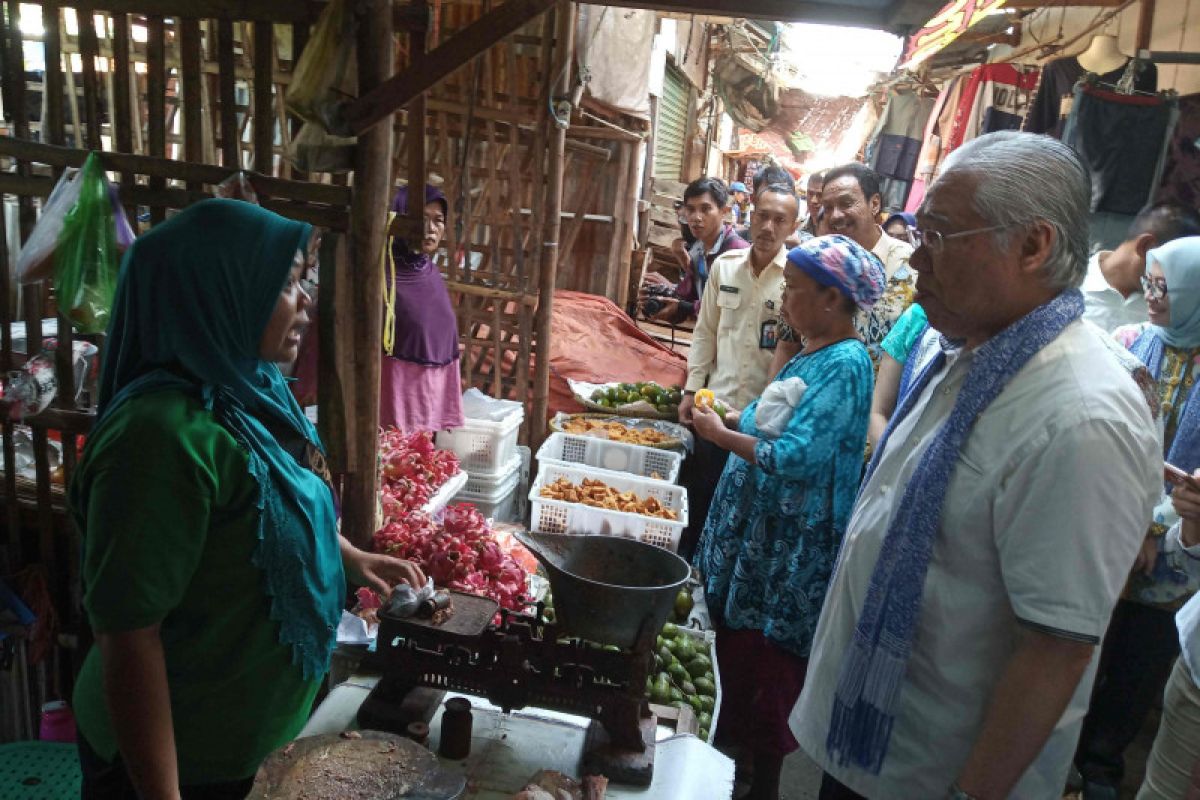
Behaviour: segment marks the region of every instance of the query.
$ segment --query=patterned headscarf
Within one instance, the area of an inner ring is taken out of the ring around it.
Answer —
[[[886,275],[882,264],[876,256],[848,237],[838,234],[814,238],[788,252],[787,260],[822,286],[834,286],[853,301],[859,308],[866,310],[872,307],[882,295],[886,284]]]

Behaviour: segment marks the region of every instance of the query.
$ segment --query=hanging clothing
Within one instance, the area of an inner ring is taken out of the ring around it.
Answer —
[[[1075,56],[1053,60],[1044,66],[1032,105],[1028,112],[1023,130],[1035,133],[1045,133],[1061,139],[1065,122],[1071,111],[1075,84],[1087,74]],[[1157,92],[1157,67],[1152,63],[1144,63],[1135,78],[1135,89],[1144,92]],[[1099,76],[1099,83],[1114,85],[1120,80],[1128,63],[1120,68]]]
[[[1173,201],[1193,208],[1200,207],[1200,94],[1192,94],[1179,98],[1179,119],[1170,138],[1160,186],[1155,198],[1156,202]]]
[[[1174,99],[1155,96],[1121,94],[1098,86],[1082,84],[1076,89],[1071,113],[1063,132],[1063,141],[1077,151],[1089,168],[1092,185],[1091,211],[1115,214],[1137,214],[1155,194],[1165,161],[1168,142],[1178,117],[1178,108]]]
[[[1040,68],[1003,63],[981,65],[973,70],[967,79],[956,114],[951,135],[951,150],[981,135],[995,131],[1020,129],[1039,78]]]
[[[926,188],[931,181],[941,161],[951,150],[949,139],[953,126],[953,122],[965,88],[967,76],[957,75],[950,79],[938,96],[924,132],[922,148],[918,157],[917,168],[913,178],[912,185],[904,210],[910,212],[916,212],[923,200]]]
[[[913,178],[922,144],[922,134],[937,100],[911,91],[895,91],[890,94],[884,111],[876,127],[875,134],[868,148],[870,165],[884,179],[882,189],[884,209],[888,211],[902,210]]]

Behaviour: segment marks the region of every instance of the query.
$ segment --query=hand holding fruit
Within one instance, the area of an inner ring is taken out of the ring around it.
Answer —
[[[715,443],[717,439],[726,429],[725,422],[721,415],[708,407],[697,404],[694,409],[692,417],[692,424],[697,434],[705,440]]]

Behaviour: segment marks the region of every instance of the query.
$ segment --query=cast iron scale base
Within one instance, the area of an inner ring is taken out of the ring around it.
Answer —
[[[363,666],[383,676],[358,711],[358,722],[362,728],[403,733],[408,723],[420,720],[429,706],[429,689],[478,695],[507,712],[530,705],[592,718],[582,763],[583,774],[601,774],[616,782],[648,787],[652,780],[656,721],[645,696],[645,685],[652,666],[656,630],[643,629],[633,650],[615,651],[566,637],[553,623],[540,623],[541,605],[536,616],[502,611],[500,625],[491,625],[499,605],[487,598],[452,591],[454,614],[443,625],[435,627],[426,619],[392,617],[381,613],[376,653],[369,654]]]

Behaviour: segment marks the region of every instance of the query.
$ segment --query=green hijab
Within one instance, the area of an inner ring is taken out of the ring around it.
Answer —
[[[305,248],[312,228],[240,200],[212,199],[196,203],[137,239],[124,257],[116,293],[101,376],[97,431],[130,398],[155,391],[180,390],[197,395],[249,454],[249,471],[259,487],[259,540],[252,561],[262,571],[272,619],[280,625],[279,640],[293,649],[293,660],[308,678],[326,672],[346,591],[331,492],[327,484],[282,447],[277,436],[320,447],[317,432],[293,398],[277,365],[258,359],[259,344],[292,266],[295,251]],[[86,454],[78,476],[86,480]]]

